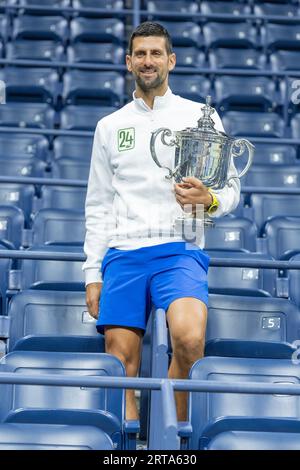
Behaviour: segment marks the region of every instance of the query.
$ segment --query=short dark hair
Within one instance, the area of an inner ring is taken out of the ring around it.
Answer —
[[[164,28],[161,24],[154,22],[147,21],[142,23],[133,31],[129,40],[128,51],[128,55],[132,55],[133,46],[133,42],[134,38],[139,37],[146,37],[151,36],[164,37],[165,39],[167,53],[170,54],[172,53],[172,41],[170,36],[166,28]]]

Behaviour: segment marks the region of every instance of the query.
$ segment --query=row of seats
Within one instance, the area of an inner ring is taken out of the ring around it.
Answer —
[[[113,106],[67,105],[60,112],[56,112],[52,106],[42,103],[31,103],[9,102],[4,106],[0,106],[0,126],[10,126],[23,128],[28,127],[42,129],[57,127],[68,130],[85,130],[94,131],[97,123],[101,118],[115,111],[117,108]],[[277,138],[290,137],[296,139],[300,139],[300,114],[295,114],[292,118],[289,125],[286,126],[284,120],[279,114],[274,112],[250,111],[228,111],[222,115],[224,127],[227,133],[234,136],[263,137]],[[176,94],[176,89],[172,89]]]
[[[266,54],[254,48],[230,48],[218,47],[209,51],[206,58],[205,53],[198,48],[193,46],[188,47],[178,46],[174,48],[177,59],[177,66],[182,67],[186,66],[190,67],[219,69],[234,68],[249,70],[264,70],[277,72],[280,71],[298,70],[298,52],[293,50],[279,50],[270,54]],[[5,48],[0,41],[0,57],[14,60],[67,61],[71,63],[120,64],[124,64],[125,51],[122,46],[108,42],[98,43],[91,43],[79,42],[69,46],[65,49],[58,41],[41,40],[20,39],[15,41],[7,43]]]
[[[111,42],[122,43],[125,39],[124,33],[125,29],[124,22],[119,19],[111,18],[86,18],[80,17],[73,19],[69,22],[65,17],[56,15],[39,17],[37,22],[36,16],[24,14],[13,18],[13,24],[10,25],[5,15],[0,16],[0,36],[4,42],[10,39],[16,39],[53,40],[65,44],[70,40],[71,43],[81,41]]]
[[[0,70],[0,79],[5,85],[5,95],[8,103],[19,101],[32,103],[48,103],[59,109],[68,104],[85,105],[119,106],[125,101],[125,77],[121,73],[114,71],[93,71],[71,70],[61,76],[55,69],[38,67],[21,67],[11,66]],[[170,86],[174,93],[197,102],[204,102],[207,95],[211,95],[214,105],[222,112],[233,110],[243,110],[260,112],[273,110],[277,108],[281,110],[287,104],[291,114],[299,110],[299,99],[300,81],[296,78],[281,79],[277,84],[273,79],[266,77],[244,77],[219,75],[213,80],[197,74],[170,74]]]
[[[269,216],[258,232],[257,225],[248,218],[232,216],[216,219],[214,228],[206,239],[206,249],[213,250],[217,249],[253,252],[260,251],[268,253],[276,259],[288,259],[299,250],[298,238],[300,233],[300,218],[297,214],[292,216]],[[0,205],[0,234],[1,240],[14,249],[18,249],[22,246],[26,247],[34,245],[55,245],[67,242],[73,245],[83,245],[85,232],[84,214],[71,209],[43,208],[35,214],[32,223],[32,227],[24,232],[25,220],[22,210],[15,206]]]
[[[70,70],[61,76],[55,69],[38,67],[21,67],[11,66],[0,70],[0,80],[6,84],[5,92],[7,101],[45,102],[57,106],[57,99],[61,106],[71,104],[97,104],[117,106],[124,102],[125,94],[125,78],[121,73],[117,72]],[[198,102],[204,102],[207,95],[211,95],[214,102],[222,112],[238,108],[260,111],[268,111],[285,104],[288,96],[290,110],[300,109],[296,104],[299,99],[299,81],[295,78],[283,79],[276,83],[273,79],[266,77],[243,77],[220,75],[212,81],[208,78],[194,74],[170,74],[170,86],[175,93]]]
[[[210,48],[221,47],[264,47],[270,51],[278,49],[299,49],[299,26],[294,24],[281,24],[268,22],[265,26],[259,27],[254,23],[244,21],[227,23],[208,21],[202,26],[192,21],[163,21],[159,22],[166,27],[172,37],[172,41],[175,46],[193,46]],[[25,14],[14,18],[11,28],[5,16],[0,17],[0,38],[5,42],[11,39],[55,40],[65,45],[68,41],[72,44],[80,41],[103,42],[112,42],[122,44],[125,40],[125,26],[122,20],[115,18],[87,18],[79,17],[71,20],[70,24],[63,16],[40,16],[38,23],[35,16]]]

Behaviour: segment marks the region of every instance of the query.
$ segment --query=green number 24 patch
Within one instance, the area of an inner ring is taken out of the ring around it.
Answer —
[[[118,150],[121,151],[129,150],[134,148],[135,144],[135,129],[133,128],[127,128],[123,129],[119,129],[118,132]]]

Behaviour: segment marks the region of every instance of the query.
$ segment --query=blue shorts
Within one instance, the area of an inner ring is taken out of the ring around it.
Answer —
[[[145,330],[150,313],[153,306],[167,310],[173,300],[184,297],[193,297],[199,299],[207,305],[208,301],[208,293],[207,274],[209,262],[209,256],[196,246],[185,242],[172,242],[163,244],[131,250],[121,250],[114,248],[108,249],[102,263],[103,285],[100,300],[97,328],[98,332],[103,334],[105,326],[111,325],[125,327],[130,327]]]

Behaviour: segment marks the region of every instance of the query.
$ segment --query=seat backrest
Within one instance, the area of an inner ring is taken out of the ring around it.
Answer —
[[[291,145],[273,144],[255,143],[255,147],[254,162],[255,165],[260,164],[276,165],[287,164],[297,164],[296,155],[296,150],[295,146]]]
[[[41,160],[47,160],[49,153],[49,142],[44,136],[32,134],[21,134],[1,133],[0,138],[0,157],[8,157],[12,159],[15,157],[19,158],[22,157],[26,157],[29,159],[33,158],[37,158]]]
[[[90,164],[89,162],[81,162],[81,161],[68,158],[61,158],[52,164],[52,174],[54,178],[71,179],[82,180],[86,182],[89,178]]]
[[[5,126],[21,127],[46,128],[51,128],[54,126],[55,112],[53,108],[45,103],[33,103],[9,102],[0,107],[0,125]]]
[[[26,223],[29,224],[32,209],[34,194],[34,186],[1,183],[0,190],[0,205],[11,206],[16,206],[23,211]]]
[[[255,47],[257,44],[257,33],[255,28],[250,24],[245,23],[247,22],[224,23],[209,21],[203,27],[204,40],[207,47]]]
[[[67,243],[72,244],[83,244],[85,235],[84,213],[79,213],[71,210],[55,209],[43,209],[36,213],[32,224],[33,238],[33,244],[38,245],[47,244],[54,245]]]
[[[257,229],[254,223],[250,220],[242,217],[226,216],[227,217],[217,218],[214,221],[215,225],[211,231],[207,232],[205,240],[205,249],[214,250],[214,249],[231,250],[238,250],[243,249],[251,251],[256,251],[256,245]]]
[[[113,450],[113,443],[107,434],[93,426],[41,424],[13,423],[0,424],[0,450],[67,450],[71,451],[78,450]]]
[[[247,136],[270,137],[283,137],[285,130],[284,123],[281,117],[275,113],[252,112],[230,111],[223,116],[223,124],[226,131],[229,134],[237,136]]]
[[[209,311],[206,337],[206,341],[212,341],[218,339],[229,339],[251,341],[270,341],[282,343],[287,342],[291,343],[297,339],[300,325],[300,320],[299,311],[295,304],[287,299],[264,297],[249,297],[233,295],[226,295],[210,294],[209,299]]]
[[[17,249],[21,246],[22,242],[22,231],[24,227],[24,215],[21,209],[14,206],[0,205],[0,242],[4,240],[5,242],[9,242],[12,248]]]
[[[204,428],[214,424],[218,419],[236,416],[248,418],[256,417],[300,418],[299,396],[246,394],[238,393],[212,393],[195,392],[190,395],[190,416],[193,429],[192,442],[192,449],[199,449],[199,440],[203,433]],[[255,359],[212,357],[207,357],[196,362],[190,372],[190,378],[198,380],[212,380],[219,384],[222,382],[239,384],[239,382],[255,382],[281,384],[299,384],[300,380],[299,365],[295,365],[290,359]]]
[[[7,57],[11,60],[29,60],[58,61],[62,61],[64,56],[64,50],[62,45],[58,41],[46,40],[35,40],[19,39],[7,44]]]
[[[271,432],[257,431],[253,432],[249,431],[228,431],[218,434],[216,437],[212,439],[207,448],[209,450],[272,450],[276,451],[281,450],[288,450],[292,451],[296,450],[300,450],[300,432]]]
[[[41,208],[60,209],[64,209],[75,210],[79,212],[84,212],[84,208],[86,195],[86,188],[80,188],[62,187],[53,186],[49,187],[44,187],[42,191]]]
[[[216,267],[210,266],[208,273],[208,284],[210,292],[214,293],[262,296],[275,295],[276,275],[276,271],[269,269],[242,267]],[[241,260],[246,259],[261,261],[274,259],[270,255],[259,253],[253,253],[219,250],[221,251],[212,250],[208,250],[208,253],[211,258],[222,258],[226,260],[229,258]]]
[[[212,68],[235,68],[256,69],[260,69],[265,68],[266,64],[266,56],[255,49],[249,48],[216,48],[209,51],[209,61]]]
[[[62,109],[60,118],[61,124],[61,128],[71,130],[85,130],[94,131],[98,121],[105,116],[117,110],[117,108],[112,106],[95,106],[73,105],[68,105]]]
[[[253,217],[260,231],[264,223],[269,219],[275,216],[299,216],[299,196],[295,195],[278,195],[274,194],[270,195],[266,194],[252,194],[250,198],[250,204],[253,210]]]
[[[60,290],[81,290],[83,287],[84,277],[82,269],[82,261],[31,260],[26,259],[22,261],[21,275],[22,275],[21,281],[22,289],[30,288]],[[82,246],[59,245],[38,245],[30,248],[30,251],[56,252],[67,253],[83,253],[83,249]]]
[[[76,159],[80,161],[84,161],[89,162],[91,157],[93,140],[89,137],[81,137],[71,136],[73,137],[65,136],[60,136],[55,138],[53,146],[54,146],[54,159],[65,158],[69,158]]]
[[[97,18],[91,18],[77,17],[79,18],[72,19],[70,23],[70,38],[71,42],[84,41],[109,42],[114,42],[121,43],[124,39],[124,29],[125,31],[124,23],[120,19],[104,18],[99,19]]]
[[[281,164],[276,166],[264,165],[253,165],[245,176],[243,181],[246,186],[268,187],[289,188],[300,188],[300,165],[291,165]]]
[[[38,385],[25,385],[12,384],[0,386],[1,391],[0,416],[3,420],[10,411],[23,408],[36,409],[100,410],[112,412],[122,423],[124,418],[124,391],[120,389],[56,386]],[[125,369],[122,363],[114,356],[103,353],[75,353],[32,351],[13,351],[2,358],[0,362],[0,370],[9,370],[17,374],[40,375],[71,375],[79,377],[125,377]]]
[[[267,222],[264,228],[264,236],[266,237],[267,249],[271,256],[277,259],[288,259],[296,252],[300,252],[299,238],[300,234],[300,217],[289,217],[279,216],[271,219]]]
[[[10,329],[9,350],[12,350],[19,339],[31,335],[49,335],[56,336],[77,335],[92,336],[97,334],[95,324],[95,320],[89,315],[87,310],[84,292],[51,291],[35,290],[25,290],[20,293],[13,296],[9,306],[8,314],[10,318]]]

